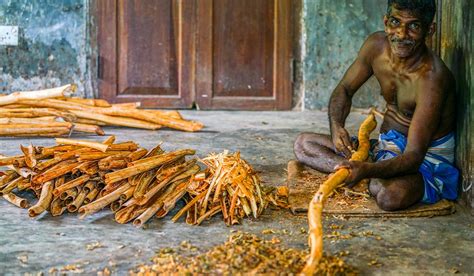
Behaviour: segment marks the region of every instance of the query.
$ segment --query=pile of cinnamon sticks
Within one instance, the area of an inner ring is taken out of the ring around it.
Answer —
[[[75,85],[70,84],[61,87],[37,91],[17,92],[4,96],[0,96],[0,136],[39,136],[56,137],[68,135],[73,131],[91,133],[99,135],[105,135],[102,126],[122,126],[145,129],[155,130],[165,127],[186,131],[199,131],[203,126],[200,122],[185,120],[178,111],[163,111],[148,109],[138,109],[140,103],[111,104],[101,99],[86,99],[69,97],[75,90]]]
[[[268,204],[266,196],[262,190],[260,181],[258,176],[251,166],[243,159],[241,159],[239,152],[231,154],[227,151],[217,154],[211,154],[207,157],[201,160],[207,167],[205,171],[199,175],[195,175],[194,182],[189,185],[187,193],[184,198],[187,203],[172,219],[175,223],[185,213],[187,213],[186,222],[192,225],[198,225],[208,218],[221,212],[224,222],[228,225],[238,224],[240,220],[246,216],[252,216],[256,218],[261,214]]]
[[[108,206],[115,214],[115,220],[120,223],[127,223],[133,221],[134,225],[141,226],[154,216],[161,218],[174,208],[176,203],[183,197],[187,203],[172,220],[175,221],[187,211],[187,222],[195,225],[217,213],[222,212],[224,220],[228,225],[238,223],[241,218],[252,215],[256,217],[262,213],[267,204],[261,189],[259,178],[248,163],[241,159],[239,153],[231,154],[227,152],[211,155],[201,161],[207,168],[202,171],[195,158],[185,159],[196,152],[189,148],[166,153],[159,145],[149,151],[130,141],[115,144],[115,137],[111,136],[102,142],[97,142],[60,138],[56,138],[57,145],[50,147],[21,146],[22,155],[7,157],[0,156],[0,166],[5,166],[9,169],[0,173],[0,196],[19,207],[28,208],[30,204],[25,198],[20,197],[22,191],[32,191],[39,199],[36,204],[28,209],[30,217],[34,217],[48,210],[54,216],[58,216],[67,211],[72,213],[77,212],[83,217],[95,213]]]

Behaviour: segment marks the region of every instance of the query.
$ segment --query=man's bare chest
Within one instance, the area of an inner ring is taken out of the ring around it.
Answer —
[[[415,110],[416,104],[417,87],[418,87],[416,80],[413,80],[410,75],[401,74],[385,68],[374,68],[374,74],[378,81],[381,87],[381,93],[388,105],[389,105],[396,110],[396,112],[406,117],[411,118]]]

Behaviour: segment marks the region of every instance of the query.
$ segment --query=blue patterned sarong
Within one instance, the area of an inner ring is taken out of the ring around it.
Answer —
[[[447,135],[432,142],[429,147],[424,160],[418,171],[423,175],[425,190],[422,202],[427,203],[434,203],[442,199],[455,200],[459,194],[457,190],[458,184],[459,172],[453,164],[454,160],[454,148],[455,144],[454,133],[452,132]],[[377,143],[374,144],[372,150],[373,158],[375,162],[390,159],[404,152],[407,142],[407,138],[399,132],[394,130],[390,130],[386,133],[380,134]]]

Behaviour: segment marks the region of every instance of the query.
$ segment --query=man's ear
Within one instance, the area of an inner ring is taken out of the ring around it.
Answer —
[[[384,15],[383,19],[384,29],[386,30],[387,29],[388,19],[387,15]]]
[[[428,29],[427,36],[428,37],[434,36],[432,35],[434,34],[436,30],[436,26],[437,26],[435,22],[432,22],[429,27]]]

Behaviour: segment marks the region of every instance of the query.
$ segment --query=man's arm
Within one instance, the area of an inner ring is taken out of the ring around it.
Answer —
[[[356,182],[364,178],[382,178],[384,179],[418,172],[420,166],[423,161],[433,137],[436,132],[440,122],[441,114],[443,103],[446,97],[442,79],[434,80],[428,76],[419,86],[417,90],[415,111],[409,128],[406,147],[404,153],[394,158],[374,163],[364,162],[357,162],[359,164],[352,164],[356,162],[351,162],[350,167],[359,170],[351,174],[348,182]]]
[[[350,157],[351,153],[350,149],[351,145],[348,132],[344,129],[345,121],[350,111],[353,96],[358,89],[372,76],[373,72],[371,63],[373,59],[374,53],[378,52],[377,46],[380,39],[380,34],[376,33],[370,36],[364,43],[359,52],[358,56],[351,66],[349,67],[344,76],[332,93],[330,98],[328,111],[331,135],[336,151],[341,152],[347,157]]]

